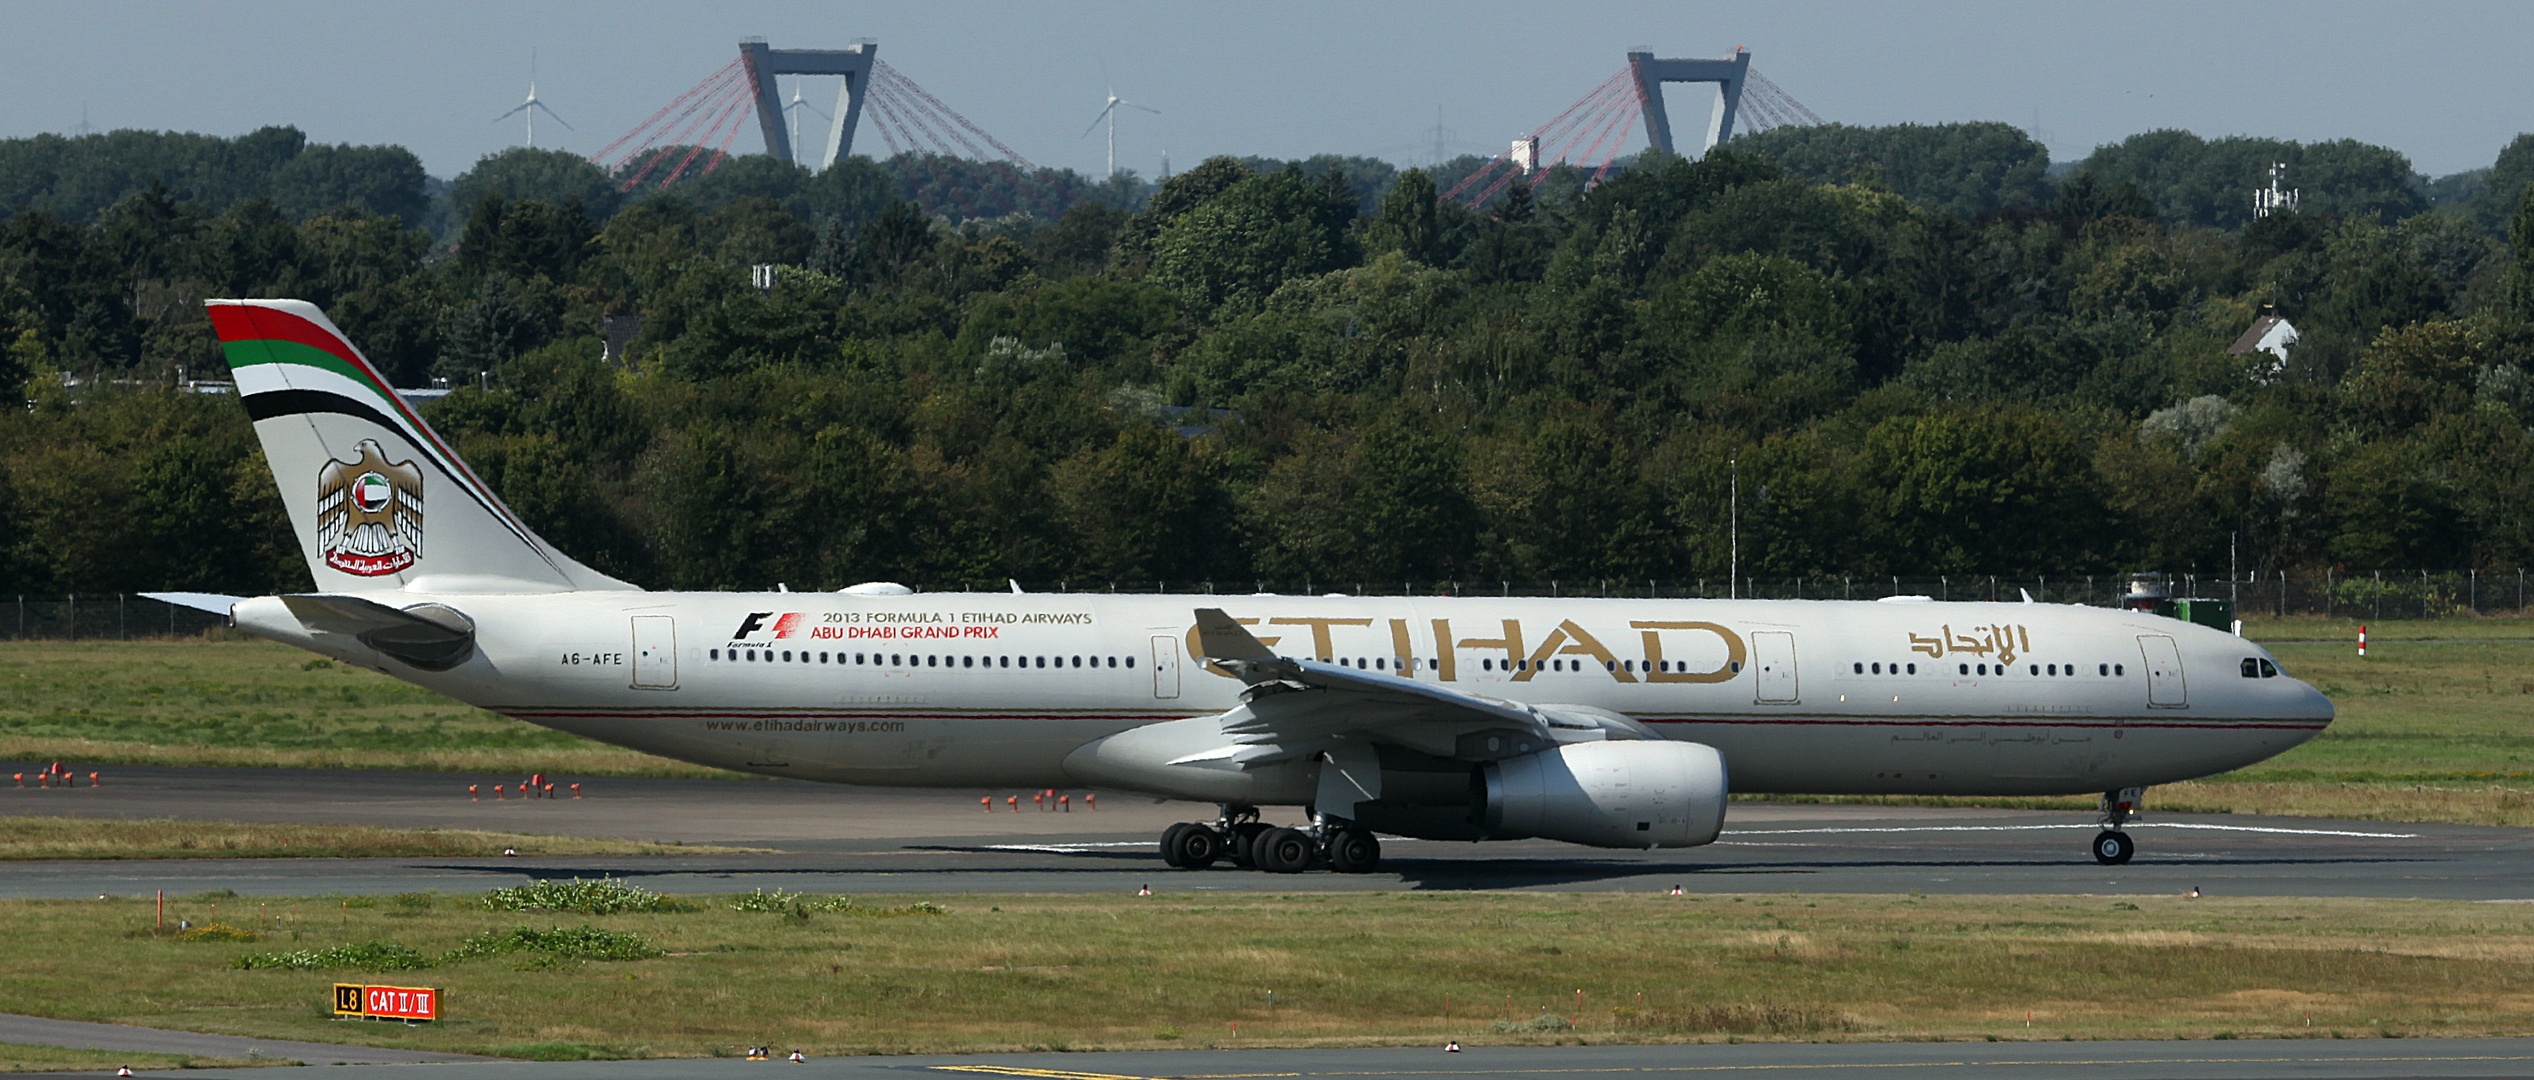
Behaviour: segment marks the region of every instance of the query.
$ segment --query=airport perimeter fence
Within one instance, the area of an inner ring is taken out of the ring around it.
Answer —
[[[1747,577],[1734,584],[1723,578],[1525,582],[1492,581],[1368,582],[1196,582],[1077,580],[1021,584],[1026,592],[1090,592],[1120,594],[1426,596],[1717,598],[1876,600],[1892,596],[1926,596],[1936,600],[2015,602],[2028,593],[2036,602],[2117,607],[2129,588],[2130,574],[2019,577],[1996,575]],[[2241,617],[2313,616],[2365,620],[2526,616],[2534,595],[2534,574],[2520,570],[2322,572],[2318,574],[2171,575],[2171,596],[2230,600]],[[226,626],[224,616],[130,594],[0,597],[0,640],[119,640],[197,636]],[[930,586],[921,592],[1008,592],[1012,583]]]
[[[1189,593],[1217,595],[1401,595],[1878,600],[1893,596],[1925,596],[1935,600],[2016,602],[2028,594],[2037,602],[2112,607],[2128,594],[2132,574],[2082,575],[1831,576],[1662,579],[1530,582],[1492,581],[1368,582],[1156,582],[1060,581],[1020,585],[1029,592]],[[2242,617],[2310,616],[2382,620],[2526,615],[2534,596],[2534,571],[2519,569],[2447,571],[2397,570],[2295,574],[2256,573],[2239,577],[2171,574],[2167,585],[2171,597],[2230,600]],[[1011,583],[998,583],[926,591],[1007,591]]]

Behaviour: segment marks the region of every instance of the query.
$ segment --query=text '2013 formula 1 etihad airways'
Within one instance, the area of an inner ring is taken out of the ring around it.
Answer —
[[[213,300],[208,307],[315,579],[312,593],[245,599],[173,593],[161,598],[227,613],[239,628],[386,674],[504,715],[643,751],[729,769],[833,783],[960,788],[1083,786],[1219,805],[1215,818],[1171,827],[1161,844],[1171,865],[1198,868],[1223,858],[1273,871],[1372,869],[1380,834],[1436,839],[1545,838],[1601,847],[1693,847],[1716,839],[1733,792],[2105,796],[2096,858],[2121,863],[2134,849],[2122,826],[2145,786],[2209,775],[2278,755],[2329,725],[2333,705],[2254,644],[2219,630],[2126,610],[2040,604],[1805,601],[915,593],[893,585],[775,594],[649,592],[594,571],[545,544],[449,448],[314,305],[288,300]],[[1257,806],[1308,807],[1309,829],[1264,827]]]

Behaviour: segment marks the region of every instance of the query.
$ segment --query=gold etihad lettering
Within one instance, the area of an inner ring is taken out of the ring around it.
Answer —
[[[2011,664],[2019,654],[2028,654],[2030,649],[2028,628],[2022,625],[1994,625],[1972,628],[1971,632],[1957,632],[1948,624],[1944,624],[1935,635],[1908,634],[1911,650],[1939,660],[1949,653],[1966,653]]]
[[[1543,661],[1559,655],[1587,656],[1595,659],[1620,683],[1632,683],[1636,681],[1632,674],[1620,668],[1616,657],[1591,635],[1571,620],[1565,620],[1548,636],[1529,658],[1529,664],[1514,676],[1513,682],[1529,681],[1542,670]]]
[[[1311,657],[1325,661],[1334,658],[1331,630],[1332,626],[1371,627],[1373,619],[1365,618],[1274,618],[1267,621],[1272,625],[1306,625],[1311,628],[1314,650]]]
[[[1647,681],[1654,683],[1719,683],[1734,679],[1747,656],[1745,644],[1739,635],[1717,623],[1698,621],[1631,621],[1630,626],[1641,631],[1645,657],[1654,670],[1647,675]],[[1667,631],[1709,632],[1722,640],[1727,650],[1726,663],[1711,671],[1668,670],[1662,651],[1662,634]]]
[[[1501,621],[1503,637],[1495,639],[1481,639],[1477,638],[1463,639],[1456,643],[1456,648],[1502,649],[1505,653],[1504,666],[1512,667],[1514,660],[1523,656],[1524,636],[1520,621],[1512,619],[1505,619]]]
[[[1561,621],[1533,646],[1520,619],[1500,619],[1500,636],[1456,638],[1450,619],[1430,619],[1433,678],[1440,682],[1459,682],[1458,650],[1502,651],[1501,670],[1511,682],[1530,682],[1556,658],[1590,659],[1620,684],[1665,683],[1709,684],[1727,682],[1737,677],[1750,654],[1742,636],[1721,624],[1702,621],[1631,621],[1628,626],[1642,634],[1642,660],[1625,660],[1572,618]],[[1401,677],[1422,678],[1423,668],[1407,666],[1418,656],[1411,619],[1388,619],[1378,628],[1372,618],[1252,617],[1233,620],[1244,627],[1267,625],[1306,627],[1312,632],[1311,659],[1334,658],[1339,651],[1333,627],[1361,628],[1377,634],[1385,630]],[[1680,661],[1666,661],[1664,636],[1669,634],[1675,652],[1688,646],[1682,634],[1712,634],[1724,647],[1724,660],[1711,670],[1690,670]],[[1204,657],[1202,637],[1193,625],[1186,631],[1185,640],[1190,657]],[[1208,660],[1202,669],[1225,678],[1238,677]],[[1272,650],[1284,637],[1261,634],[1256,640]],[[2020,643],[2009,640],[2008,649],[2020,648]],[[1360,650],[1366,642],[1347,647]]]

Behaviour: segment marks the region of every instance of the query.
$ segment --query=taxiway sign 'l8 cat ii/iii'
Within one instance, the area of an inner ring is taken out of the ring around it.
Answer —
[[[1173,826],[1161,841],[1168,862],[1194,868],[1224,857],[1273,871],[1370,869],[1380,857],[1376,833],[1436,839],[1545,838],[1604,847],[1694,846],[1718,837],[1729,792],[2024,795],[2106,792],[2097,859],[2124,862],[2134,849],[2122,826],[2144,786],[2208,775],[2272,757],[2328,726],[2334,707],[2253,643],[2214,629],[2132,611],[2041,604],[1878,602],[915,593],[889,584],[812,594],[659,593],[597,573],[546,545],[454,454],[316,307],[287,300],[211,300],[210,313],[305,552],[316,590],[279,597],[160,596],[229,614],[236,626],[526,721],[701,764],[821,782],[961,788],[1084,786],[1220,805],[1215,819]],[[1307,806],[1310,829],[1265,827],[1257,806]]]

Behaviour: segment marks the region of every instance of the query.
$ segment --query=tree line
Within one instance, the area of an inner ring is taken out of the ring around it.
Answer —
[[[404,153],[250,137],[115,136],[0,148],[0,380],[23,404],[0,413],[0,589],[33,593],[171,588],[253,593],[306,587],[292,531],[237,401],[177,386],[225,370],[199,306],[203,296],[294,296],[321,304],[400,386],[454,386],[425,413],[530,523],[577,558],[652,588],[830,588],[876,578],[940,585],[1021,581],[1417,582],[1721,577],[1738,482],[1743,572],[1765,575],[2042,573],[2523,565],[2534,553],[2534,214],[2523,197],[2534,137],[2522,137],[2478,176],[2427,181],[2383,148],[2142,134],[2067,169],[2003,125],[1828,127],[1741,138],[1696,162],[1650,151],[1602,174],[1551,168],[1473,210],[1438,196],[1483,161],[1404,170],[1366,158],[1216,159],[1156,183],[911,155],[812,172],[765,157],[732,158],[705,177],[634,185],[558,151],[505,150],[435,191]],[[2253,219],[2249,192],[2283,159],[2306,190],[2301,212]],[[2265,312],[2303,332],[2287,358],[2228,349]],[[603,360],[606,317],[639,320],[625,357]],[[67,157],[118,148],[139,162],[65,170]],[[38,151],[81,186],[27,180]]]

